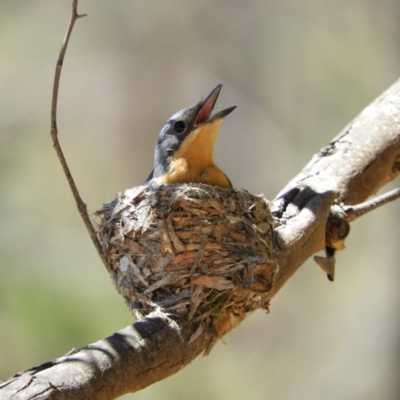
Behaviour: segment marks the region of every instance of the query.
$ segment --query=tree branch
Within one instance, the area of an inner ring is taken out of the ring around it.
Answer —
[[[275,212],[285,223],[276,230],[277,242],[283,250],[277,253],[281,268],[274,295],[303,262],[315,252],[324,249],[326,245],[325,228],[323,216],[329,214],[328,205],[324,197],[331,193],[336,202],[351,205],[360,203],[376,192],[384,185],[397,177],[399,173],[400,145],[400,79],[367,107],[326,146],[320,150],[304,168],[280,193],[274,201]],[[281,267],[287,265],[287,269]]]
[[[353,221],[358,218],[367,213],[376,209],[377,208],[397,199],[400,198],[400,187],[389,192],[372,199],[363,203],[352,206],[345,206],[344,209],[348,217],[349,221]]]
[[[8,380],[0,383],[0,398],[5,399],[89,399],[104,400],[118,397],[125,393],[139,390],[165,377],[173,374],[191,362],[202,349],[198,342],[184,345],[181,352],[176,352],[176,344],[183,345],[179,329],[176,324],[156,315],[152,315],[106,338],[79,350],[75,349],[60,358],[16,375]]]
[[[361,202],[374,193],[382,186],[397,176],[399,170],[397,166],[400,150],[400,80],[368,107],[326,147],[316,154],[300,174],[291,181],[274,201],[274,212],[279,221],[274,238],[274,252],[280,268],[273,290],[268,295],[271,299],[303,262],[326,245],[325,225],[335,199],[352,204]],[[25,399],[33,398],[35,393],[35,399],[49,399],[53,398],[76,399],[77,393],[87,399],[110,399],[128,392],[133,392],[174,374],[207,348],[208,340],[202,333],[190,337],[193,333],[185,330],[187,326],[179,326],[162,313],[156,313],[105,339],[51,362],[16,375],[0,384],[0,398],[10,398],[13,394]]]
[[[344,210],[349,213],[350,219],[352,210],[385,184],[395,178],[399,174],[400,144],[400,81],[398,81],[368,107],[334,139],[316,155],[309,163],[281,192],[272,204],[277,223],[272,241],[274,259],[279,266],[279,270],[272,283],[272,290],[262,296],[264,303],[272,298],[303,263],[316,252],[327,247],[327,222],[332,213],[332,203],[345,203]],[[0,397],[6,399],[10,398],[31,399],[112,399],[125,393],[137,391],[177,372],[210,346],[207,332],[193,331],[193,325],[186,323],[178,324],[159,309],[143,319],[105,339],[101,340],[82,349],[74,350],[60,358],[16,375],[0,383]],[[102,252],[86,210],[86,205],[82,202],[59,145],[56,118],[58,88],[62,64],[74,23],[80,17],[77,13],[77,0],[73,1],[73,16],[57,63],[52,108],[52,136],[56,150],[82,216],[100,256]],[[236,327],[247,315],[226,322],[224,334]]]

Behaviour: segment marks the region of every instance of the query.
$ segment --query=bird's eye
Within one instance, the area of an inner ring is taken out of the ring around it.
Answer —
[[[182,121],[177,121],[174,125],[174,131],[177,133],[182,133],[186,128],[186,124]]]

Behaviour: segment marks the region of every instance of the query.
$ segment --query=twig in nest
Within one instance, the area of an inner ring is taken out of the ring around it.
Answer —
[[[354,220],[368,212],[373,210],[389,202],[400,198],[400,187],[389,192],[368,201],[361,203],[357,205],[345,206],[343,208],[350,222]]]
[[[53,86],[51,113],[51,135],[53,142],[53,146],[57,154],[77,205],[78,210],[84,222],[95,247],[104,264],[105,262],[102,253],[102,249],[87,211],[87,207],[81,198],[65,158],[58,139],[57,118],[57,104],[60,79],[64,58],[72,31],[75,23],[78,19],[86,16],[86,14],[78,14],[77,10],[78,0],[73,0],[72,9],[72,16],[63,42],[57,62]]]
[[[159,309],[168,314],[196,324],[200,323],[213,328],[214,336],[218,338],[228,331],[227,326],[238,324],[249,313],[258,308],[266,308],[269,294],[273,288],[279,269],[272,255],[272,240],[274,220],[267,201],[262,196],[255,196],[242,189],[225,189],[202,184],[163,185],[156,193],[147,187],[136,188],[118,194],[116,198],[96,213],[100,217],[99,232],[108,264],[107,268],[118,291],[124,298],[132,314],[139,319],[145,317]]]
[[[192,278],[197,268],[199,263],[203,256],[205,246],[207,242],[207,236],[205,235],[204,234],[201,240],[199,249],[195,259],[192,268],[191,266],[190,274]]]

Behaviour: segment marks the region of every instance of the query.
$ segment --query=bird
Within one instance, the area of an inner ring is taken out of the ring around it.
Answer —
[[[216,166],[213,160],[213,149],[219,131],[224,118],[234,110],[236,106],[230,107],[211,115],[223,84],[218,84],[205,99],[192,106],[179,111],[170,118],[161,130],[156,143],[154,157],[154,167],[144,184],[156,188],[162,185],[189,183],[203,183],[225,188],[233,188],[230,180],[222,170]]]

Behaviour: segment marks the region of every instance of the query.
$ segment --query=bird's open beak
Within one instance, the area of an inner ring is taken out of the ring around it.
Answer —
[[[220,84],[215,87],[203,102],[202,101],[201,107],[197,115],[195,122],[194,127],[208,123],[209,123],[218,119],[222,119],[232,112],[237,106],[233,106],[223,110],[211,116],[211,114],[218,98],[220,92],[222,88],[222,84]]]

